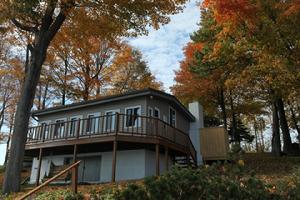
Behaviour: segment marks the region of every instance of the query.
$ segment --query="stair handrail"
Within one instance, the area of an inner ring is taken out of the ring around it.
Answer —
[[[43,183],[37,187],[33,189],[18,199],[19,200],[24,200],[28,197],[40,190],[40,189],[44,187],[50,183],[66,173],[75,167],[77,167],[80,163],[82,161],[78,161],[76,162],[56,175],[51,178]]]

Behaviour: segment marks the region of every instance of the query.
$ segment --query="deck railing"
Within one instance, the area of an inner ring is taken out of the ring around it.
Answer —
[[[181,146],[189,150],[195,160],[196,152],[188,134],[180,130],[157,118],[151,117],[132,115],[118,114],[117,114],[94,117],[82,119],[78,119],[69,121],[65,121],[49,124],[43,124],[38,126],[30,127],[28,130],[27,144],[30,144],[47,142],[63,140],[78,139],[89,137],[103,136],[108,135],[124,135],[158,137]]]

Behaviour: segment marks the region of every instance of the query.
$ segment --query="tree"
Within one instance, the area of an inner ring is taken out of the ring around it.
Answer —
[[[250,131],[248,127],[247,128],[239,118],[236,123],[236,135],[234,135],[233,130],[233,123],[231,123],[230,127],[228,132],[231,137],[231,141],[240,143],[244,141],[244,142],[251,143],[253,141],[254,137],[254,136],[250,134]]]
[[[297,75],[299,72],[298,62],[299,64],[299,46],[298,41],[300,36],[298,30],[300,25],[299,20],[300,13],[299,10],[299,2],[295,1],[257,0],[253,1],[247,0],[240,0],[236,1],[230,0],[226,1],[216,0],[205,0],[204,5],[214,11],[214,16],[222,27],[222,36],[226,35],[240,41],[246,39],[248,47],[248,52],[252,54],[255,59],[255,64],[243,66],[244,72],[248,71],[252,80],[257,79],[261,80],[259,84],[264,84],[267,92],[267,97],[270,104],[276,104],[277,112],[272,116],[278,115],[281,129],[283,134],[283,151],[288,154],[292,153],[292,146],[291,139],[287,122],[285,109],[286,99],[291,91],[297,91],[299,87],[299,78]],[[278,138],[277,131],[272,134]],[[273,130],[278,129],[275,126]],[[272,123],[276,126],[276,123]]]
[[[20,191],[20,175],[22,164],[26,139],[26,132],[30,116],[30,111],[32,107],[36,89],[38,84],[43,64],[46,58],[49,45],[66,20],[72,24],[72,19],[80,17],[85,19],[89,31],[93,28],[93,33],[105,34],[112,37],[115,35],[135,35],[145,33],[147,25],[151,25],[156,28],[162,23],[167,23],[169,19],[168,15],[176,13],[181,9],[181,6],[186,0],[140,1],[130,1],[126,0],[117,2],[113,1],[90,1],[86,0],[82,1],[68,0],[63,1],[51,0],[38,1],[36,0],[31,1],[23,0],[14,1],[8,0],[3,0],[0,4],[0,17],[2,24],[11,26],[13,25],[24,32],[29,33],[31,37],[28,42],[28,46],[30,53],[25,70],[25,78],[17,108],[11,148],[11,155],[5,173],[3,188],[4,193]]]
[[[109,70],[112,75],[110,78],[110,89],[108,89],[108,93],[113,94],[120,94],[132,90],[138,90],[148,88],[152,88],[160,90],[162,89],[162,83],[158,82],[152,74],[145,61],[143,61],[141,52],[133,48],[128,45],[125,45],[117,52],[112,64],[111,68]]]

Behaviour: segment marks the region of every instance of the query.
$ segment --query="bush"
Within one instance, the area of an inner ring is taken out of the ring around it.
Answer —
[[[154,177],[146,178],[143,185],[131,184],[124,189],[116,188],[112,190],[103,191],[93,196],[94,200],[102,199],[131,200],[158,200],[162,199],[167,200],[199,200],[197,199],[213,200],[217,199],[220,200],[224,199],[240,200],[238,199],[251,200],[280,199],[279,195],[271,192],[271,187],[267,185],[262,181],[258,179],[253,175],[249,176],[245,176],[242,167],[237,165],[215,165],[211,166],[205,166],[196,170],[175,168],[170,172],[158,177]]]
[[[82,194],[81,193],[75,194],[72,191],[68,190],[59,190],[55,191],[43,192],[39,194],[35,197],[35,200],[62,200],[60,199],[67,200],[83,200],[84,198]]]
[[[287,200],[291,200],[300,199],[300,169],[299,169],[290,176],[283,180],[278,183],[277,184],[277,188],[275,188],[275,192],[279,195],[283,197]]]

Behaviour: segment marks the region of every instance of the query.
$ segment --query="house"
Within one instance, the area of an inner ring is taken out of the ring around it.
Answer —
[[[202,107],[197,103],[192,103],[189,110],[184,106],[172,95],[152,89],[145,89],[83,102],[36,111],[32,113],[33,117],[38,120],[38,125],[28,129],[28,137],[25,148],[25,156],[33,156],[30,183],[41,181],[54,174],[66,166],[72,163],[75,155],[81,162],[78,169],[78,182],[98,183],[123,180],[140,179],[147,176],[158,175],[168,169],[177,162],[181,164],[201,164],[201,154],[195,149],[199,149],[199,128],[203,127]]]

